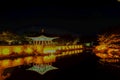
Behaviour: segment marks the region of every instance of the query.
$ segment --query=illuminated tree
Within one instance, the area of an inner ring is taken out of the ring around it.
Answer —
[[[0,34],[0,38],[1,36],[0,41],[5,42],[7,42],[10,46],[12,43],[13,42],[17,42],[21,40],[22,38],[19,36],[13,33],[6,31],[7,32],[2,32],[2,34]]]
[[[104,52],[107,56],[108,57],[118,57],[120,54],[119,50],[120,48],[120,34],[115,34],[111,33],[113,34],[108,34],[98,35],[98,39],[99,45],[97,46],[96,47],[95,49],[97,54],[98,53],[104,54]],[[102,57],[103,57],[103,56],[102,55]]]

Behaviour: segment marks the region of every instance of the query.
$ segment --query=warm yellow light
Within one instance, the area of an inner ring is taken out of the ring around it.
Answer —
[[[29,56],[31,57],[25,57],[24,60],[25,63],[29,64],[33,62],[33,57]]]
[[[71,46],[68,46],[69,49],[71,49]]]
[[[40,56],[38,56],[34,58],[33,62],[37,64],[42,64],[43,62],[43,58]]]
[[[107,49],[107,46],[105,45],[99,45],[101,46],[97,46],[96,49],[99,50],[103,50]]]
[[[107,58],[109,56],[106,54],[100,53],[96,53],[96,55],[102,58]]]
[[[13,60],[12,62],[12,66],[18,66],[24,64],[23,60],[24,62],[24,59],[20,58],[17,59]]]
[[[11,63],[11,61],[9,60],[2,60],[0,65],[1,65],[2,68],[6,68],[10,67]]]
[[[72,51],[72,54],[76,53],[74,52],[76,51]]]
[[[9,48],[3,48],[2,50],[2,54],[5,55],[9,55],[11,53]]]
[[[77,53],[81,52],[79,51],[81,50],[77,50]]]
[[[46,47],[43,49],[43,53],[55,53],[56,52],[56,48],[52,47]]]
[[[50,62],[55,62],[56,58],[56,56],[54,55],[50,55],[49,58],[50,58]]]
[[[74,49],[74,45],[73,44],[72,49]]]
[[[79,48],[79,45],[77,45],[77,48]]]
[[[66,48],[66,46],[62,46],[62,50],[65,50]]]
[[[76,50],[77,46],[77,45],[74,46]]]
[[[79,48],[83,48],[83,45],[79,45]]]
[[[36,48],[37,53],[42,53],[42,51],[43,47],[39,45],[37,45]]]
[[[52,55],[48,56],[43,57],[43,61],[46,63],[50,63],[55,62],[56,56]]]
[[[32,48],[28,47],[24,50],[26,51],[24,52],[29,54],[33,52]]]
[[[66,51],[62,54],[63,56],[68,54],[68,51]]]
[[[66,53],[67,52],[62,52],[62,55],[65,55]]]
[[[82,53],[83,51],[84,50],[79,50],[79,53]]]
[[[0,47],[0,55],[2,55],[2,49]]]
[[[13,51],[16,53],[21,53],[22,52],[22,48],[20,47],[14,47]]]
[[[43,56],[43,60],[45,63],[49,63],[49,56],[45,56],[44,58]]]
[[[75,53],[77,53],[77,50],[75,50]]]
[[[61,46],[57,46],[56,49],[57,50],[61,50],[62,47]]]
[[[68,54],[71,55],[72,53],[72,51],[69,51]]]

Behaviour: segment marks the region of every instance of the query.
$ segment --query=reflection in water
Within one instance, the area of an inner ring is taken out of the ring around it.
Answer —
[[[43,75],[47,72],[51,70],[58,69],[58,68],[51,66],[53,65],[45,64],[41,64],[39,65],[35,65],[32,67],[26,70],[30,70],[38,72],[38,73]]]
[[[27,65],[31,64],[31,63],[40,65],[43,64],[48,64],[56,61],[56,57],[64,56],[67,55],[71,55],[81,53],[84,51],[82,50],[71,50],[69,51],[64,51],[60,53],[62,54],[58,54],[54,55],[52,54],[44,56],[40,56],[36,55],[34,56],[30,56],[18,58],[10,59],[6,59],[0,60],[0,74],[1,72],[0,76],[1,74],[0,78],[1,76],[0,80],[5,80],[2,78],[5,78],[9,76],[10,74],[9,73],[5,76],[2,75],[3,71],[7,68],[18,66],[23,65]],[[42,74],[45,73],[46,73],[46,71],[52,70],[56,68],[52,67],[50,68],[51,65],[48,65],[48,67],[47,66],[44,66],[48,68],[45,68],[44,71],[42,69]],[[38,66],[37,67],[38,69]]]
[[[34,45],[15,45],[17,46],[14,45],[12,46],[0,46],[0,58],[7,57],[18,56],[23,55],[21,56],[26,55],[40,55],[38,54],[42,55],[53,54],[57,53],[57,54],[62,52],[60,51],[64,51],[69,50],[67,51],[72,50],[77,50],[78,48],[78,50],[83,48],[83,45],[73,45],[65,46],[67,45],[63,46],[48,46]]]

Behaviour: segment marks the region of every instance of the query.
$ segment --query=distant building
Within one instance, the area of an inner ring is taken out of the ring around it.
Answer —
[[[49,37],[42,35],[41,35],[37,37],[28,37],[26,38],[32,39],[32,43],[35,45],[49,45],[54,44],[53,39],[59,38],[57,37]]]
[[[29,37],[25,37],[31,39],[33,41],[31,43],[35,45],[51,45],[56,44],[52,41],[55,39],[60,38],[58,37],[49,37],[44,34],[44,29],[42,29],[41,32],[42,34],[39,36]]]

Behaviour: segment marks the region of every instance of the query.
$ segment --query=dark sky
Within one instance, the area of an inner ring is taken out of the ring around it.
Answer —
[[[105,28],[109,29],[110,26],[115,26],[120,24],[120,8],[119,3],[115,1],[110,0],[107,2],[102,1],[96,2],[91,2],[90,4],[90,1],[86,3],[87,2],[77,2],[73,4],[64,4],[58,5],[59,1],[55,4],[48,4],[50,5],[43,3],[46,5],[36,6],[28,6],[22,7],[22,4],[20,8],[11,7],[7,7],[5,10],[1,9],[0,18],[0,29],[3,30],[7,29],[14,30],[17,32],[21,32],[21,33],[25,31],[34,30],[39,31],[41,28],[45,28],[46,30],[46,31],[54,33],[71,33],[81,35],[81,34],[86,35],[94,35],[98,33],[102,30],[107,29]]]

